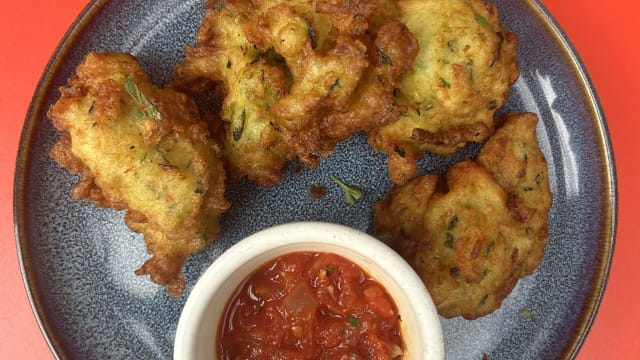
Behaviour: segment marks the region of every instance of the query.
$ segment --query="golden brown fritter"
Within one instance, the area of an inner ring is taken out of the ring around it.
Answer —
[[[166,287],[171,296],[178,297],[186,287],[182,268],[189,255],[205,248],[219,233],[218,216],[230,206],[224,197],[225,174],[220,157],[220,148],[208,136],[207,125],[200,120],[196,104],[182,93],[154,86],[133,56],[119,53],[90,53],[78,67],[68,86],[60,89],[62,97],[51,107],[48,114],[56,128],[64,133],[49,154],[59,163],[73,173],[81,173],[84,177],[74,188],[72,195],[74,199],[87,199],[99,206],[126,210],[125,221],[132,230],[142,233],[151,257],[135,272],[139,275],[149,275],[153,281]]]
[[[324,36],[311,36],[297,48],[297,55],[292,55],[293,51],[279,51],[278,41],[272,41],[277,52],[284,56],[293,76],[293,83],[289,93],[273,109],[288,130],[288,142],[293,153],[309,165],[314,166],[319,157],[325,157],[333,151],[337,143],[347,139],[356,132],[370,130],[396,120],[404,109],[393,102],[393,92],[399,85],[399,78],[409,70],[417,52],[417,42],[406,26],[399,21],[394,1],[337,1],[328,6],[329,2],[317,1],[316,8],[317,25],[307,19],[308,29],[312,34],[328,34]],[[297,39],[304,38],[304,28],[299,20]],[[283,11],[277,11],[278,18],[282,18]],[[272,28],[268,33],[281,33]]]
[[[332,109],[346,109],[362,75],[368,66],[366,47],[363,43],[345,36],[339,36],[334,46],[325,54],[319,55],[312,51],[306,51],[299,61],[301,62],[302,74],[297,77],[293,73],[293,83],[287,94],[276,104],[272,110],[280,120],[285,134],[285,139],[293,156],[296,156],[309,166],[316,166],[321,155],[319,152],[323,139],[323,135],[320,131],[319,122],[323,112]],[[311,50],[310,42],[304,48]]]
[[[509,114],[505,123],[488,142],[477,161],[468,160],[455,164],[442,179],[434,174],[415,178],[404,185],[394,187],[386,197],[375,205],[374,230],[380,238],[392,246],[414,267],[429,289],[440,314],[446,317],[462,316],[470,320],[494,312],[508,295],[521,277],[531,274],[540,264],[548,236],[547,221],[551,201],[545,160],[538,147],[535,134],[536,118],[533,114]]]
[[[399,0],[401,19],[418,41],[420,49],[409,73],[403,77],[395,98],[396,103],[409,109],[397,121],[370,132],[369,137],[374,148],[387,152],[391,180],[397,184],[402,184],[417,174],[416,160],[420,159],[426,150],[442,155],[449,155],[469,142],[481,142],[494,132],[494,112],[504,104],[511,86],[520,74],[516,60],[516,36],[501,27],[495,5],[482,0]]]
[[[231,1],[221,2],[209,1],[197,38],[198,45],[186,47],[187,55],[183,62],[176,67],[174,73],[175,80],[173,86],[190,94],[197,94],[212,89],[216,84],[222,104],[219,116],[210,116],[217,120],[221,118],[224,122],[223,126],[214,122],[212,128],[218,130],[214,135],[221,139],[229,177],[235,179],[246,177],[262,185],[268,186],[279,182],[283,174],[289,152],[279,129],[279,124],[270,109],[287,90],[286,75],[283,66],[279,64],[282,60],[261,51],[247,38],[246,33],[255,19],[247,11],[247,7],[251,5],[246,1]]]
[[[506,190],[508,197],[508,207],[513,218],[527,226],[526,230],[531,238],[540,243],[539,253],[530,255],[527,260],[529,269],[535,269],[542,260],[544,245],[548,237],[548,228],[547,223],[549,210],[552,204],[552,195],[549,188],[547,163],[536,142],[536,127],[538,120],[536,115],[532,113],[521,114],[511,113],[502,117],[505,122],[483,147],[476,161],[491,173],[500,186]]]
[[[408,71],[417,51],[417,41],[399,20],[395,1],[371,0],[364,1],[344,0],[335,1],[279,0],[256,1],[248,0],[229,0],[207,2],[207,10],[197,37],[197,46],[187,47],[185,60],[175,68],[175,87],[196,93],[215,87],[222,100],[221,118],[226,123],[223,152],[233,178],[246,177],[263,185],[272,185],[280,180],[287,159],[297,158],[314,167],[321,158],[331,153],[337,143],[350,137],[354,132],[369,130],[397,119],[404,108],[393,103],[393,91],[399,84],[399,78]]]
[[[409,31],[406,26],[397,20],[390,20],[383,24],[375,35],[373,43],[368,46],[370,67],[366,71],[354,93],[346,110],[334,109],[320,119],[319,130],[323,137],[322,142],[319,146],[320,151],[331,151],[338,142],[348,139],[354,133],[360,131],[370,131],[397,120],[406,111],[406,107],[398,105],[394,99],[394,91],[399,87],[401,77],[411,69],[411,65],[418,51],[418,44],[415,38]]]

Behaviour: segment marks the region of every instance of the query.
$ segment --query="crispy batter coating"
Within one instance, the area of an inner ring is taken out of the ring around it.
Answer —
[[[78,67],[76,75],[69,79],[69,86],[60,89],[62,96],[50,109],[48,114],[56,128],[64,133],[49,154],[61,165],[73,173],[81,173],[83,177],[73,190],[73,199],[87,199],[99,206],[126,210],[125,221],[132,230],[142,233],[151,257],[135,272],[139,275],[149,275],[153,281],[166,287],[170,296],[179,297],[186,286],[182,268],[189,255],[205,248],[219,233],[218,216],[230,206],[224,197],[225,174],[220,157],[220,148],[208,136],[206,124],[200,120],[196,104],[182,93],[154,86],[133,56],[119,53],[90,53]]]
[[[394,1],[372,0],[363,1],[347,0],[330,1],[324,0],[270,0],[264,1],[240,0],[212,1],[207,2],[207,10],[197,37],[197,45],[187,47],[185,60],[176,67],[174,87],[198,94],[215,86],[222,99],[221,117],[224,122],[223,152],[233,178],[246,177],[262,185],[272,185],[279,182],[288,159],[298,158],[310,166],[316,166],[320,158],[328,156],[338,142],[348,138],[357,131],[367,131],[396,120],[405,108],[394,103],[393,92],[399,84],[400,77],[408,71],[417,51],[417,42],[405,25],[398,21],[399,12]]]
[[[407,112],[397,121],[369,132],[370,141],[375,148],[383,150],[389,155],[388,162],[391,180],[397,184],[402,184],[417,174],[416,160],[420,159],[424,151],[429,151],[442,155],[449,155],[469,142],[482,142],[494,132],[494,112],[504,104],[511,86],[520,74],[516,59],[516,36],[501,27],[495,5],[482,0],[399,0],[399,6],[402,20],[417,39],[420,49],[409,73],[403,77],[395,98],[398,105],[407,107]]]
[[[411,263],[428,287],[440,314],[446,317],[461,316],[472,319],[491,313],[499,307],[521,277],[531,274],[541,263],[548,235],[547,222],[551,202],[545,158],[538,147],[535,132],[537,117],[533,114],[509,114],[505,123],[488,141],[477,161],[468,160],[456,164],[442,177],[427,175],[415,178],[401,186],[395,186],[384,199],[375,204],[374,229],[378,236],[393,247]]]
[[[508,198],[507,205],[513,218],[519,222],[528,225],[526,229],[531,239],[540,244],[536,247],[540,253],[531,253],[527,259],[529,269],[534,269],[538,267],[542,259],[544,246],[548,237],[548,230],[547,223],[549,210],[552,204],[552,195],[549,188],[547,163],[536,142],[536,125],[538,121],[537,116],[532,113],[519,114],[511,113],[502,118],[505,122],[483,147],[476,161],[491,173],[500,186],[507,192]]]
[[[320,131],[319,122],[324,109],[346,109],[362,75],[368,66],[366,47],[363,43],[345,36],[339,36],[334,46],[325,55],[319,55],[312,51],[306,51],[299,61],[302,65],[302,75],[297,77],[293,71],[294,81],[288,93],[274,106],[273,111],[278,117],[285,130],[286,140],[291,152],[308,165],[313,166],[317,165],[320,156],[319,152],[323,139],[323,135]],[[304,46],[307,50],[311,49],[310,41]]]
[[[417,41],[404,24],[397,20],[389,20],[383,24],[375,35],[374,43],[368,46],[371,66],[367,69],[353,95],[346,111],[334,110],[330,112],[320,120],[320,132],[323,136],[323,143],[318,147],[323,151],[331,151],[338,142],[348,139],[354,133],[360,131],[370,131],[397,120],[401,114],[406,113],[406,107],[398,105],[394,99],[394,91],[399,87],[401,77],[411,69],[411,65],[418,51],[418,45]]]
[[[254,20],[246,10],[251,4],[246,1],[228,1],[220,3],[210,0],[197,37],[198,45],[186,47],[187,55],[182,63],[175,68],[173,86],[187,93],[194,94],[202,93],[217,85],[219,95],[222,99],[222,106],[220,116],[214,116],[213,129],[220,129],[214,135],[221,139],[229,177],[233,179],[238,179],[246,176],[257,183],[267,186],[280,182],[289,152],[279,129],[278,121],[270,110],[287,89],[286,74],[282,65],[278,64],[282,60],[261,51],[247,38],[246,33]],[[224,126],[217,123],[221,116]]]

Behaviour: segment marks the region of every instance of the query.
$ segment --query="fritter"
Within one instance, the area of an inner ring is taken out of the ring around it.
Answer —
[[[369,139],[374,148],[387,152],[390,177],[395,184],[402,184],[417,174],[416,160],[422,158],[424,150],[448,156],[469,142],[482,142],[494,132],[494,112],[505,103],[511,86],[519,75],[516,53],[517,37],[503,28],[499,21],[496,5],[482,0],[399,0],[401,20],[417,39],[420,49],[409,73],[403,77],[394,99],[397,104],[408,109],[399,120],[370,132]]]
[[[431,174],[415,178],[401,186],[396,185],[383,200],[375,204],[374,229],[377,236],[394,248],[414,267],[428,288],[441,315],[447,317],[462,316],[470,320],[491,313],[499,307],[521,277],[529,275],[540,265],[548,236],[547,220],[551,204],[546,162],[537,144],[535,129],[537,119],[534,114],[509,114],[506,121],[488,141],[476,161],[468,160],[456,164],[442,177]]]
[[[366,131],[397,119],[402,109],[393,102],[393,91],[399,84],[400,77],[408,71],[417,51],[417,42],[397,17],[398,12],[394,1],[372,0],[364,1],[342,0],[338,1],[229,0],[225,1],[209,1],[197,38],[197,45],[187,47],[185,60],[175,68],[175,87],[197,93],[215,88],[222,101],[221,119],[226,123],[223,152],[234,178],[246,177],[262,185],[273,185],[280,180],[287,160],[297,158],[310,166],[316,166],[320,158],[328,156],[338,142],[348,138],[357,131]]]
[[[406,107],[398,105],[394,99],[394,93],[400,85],[400,79],[409,71],[418,51],[418,44],[415,38],[403,23],[397,20],[387,20],[376,33],[372,44],[368,45],[370,67],[365,71],[363,77],[351,98],[348,108],[344,111],[335,109],[321,118],[319,130],[323,137],[323,141],[318,148],[323,151],[332,151],[337,143],[347,139],[354,133],[360,131],[368,132],[395,121],[406,111]]]
[[[132,230],[143,234],[150,257],[135,273],[139,275],[149,275],[153,281],[166,287],[170,296],[179,297],[186,285],[182,269],[189,255],[205,248],[219,233],[218,216],[230,206],[224,197],[225,177],[219,146],[209,138],[206,124],[200,120],[197,105],[185,95],[170,89],[161,89],[153,85],[133,55],[118,53],[89,53],[77,69],[76,75],[69,79],[69,86],[60,88],[61,97],[50,109],[48,114],[56,128],[64,133],[49,154],[72,173],[79,173],[84,176],[72,191],[73,199],[87,199],[98,206],[126,210],[125,222]]]
[[[288,88],[281,59],[262,52],[250,42],[245,33],[255,19],[247,12],[247,1],[228,1],[221,3],[209,1],[197,37],[198,45],[186,47],[187,56],[174,70],[174,87],[191,95],[203,93],[217,87],[218,96],[222,102],[220,114],[210,118],[216,119],[212,122],[213,135],[220,139],[223,145],[223,153],[229,177],[233,179],[247,177],[259,184],[267,186],[273,185],[280,181],[289,155],[288,148],[280,131],[278,121],[270,110],[283,95]],[[224,125],[218,123],[221,117],[224,121]]]
[[[507,205],[513,218],[519,222],[526,225],[526,230],[530,238],[540,244],[536,248],[540,253],[531,253],[527,259],[529,269],[534,269],[538,267],[542,259],[544,246],[548,237],[548,228],[547,223],[549,210],[552,204],[552,195],[549,188],[547,163],[535,140],[536,136],[537,116],[531,112],[522,114],[510,113],[501,118],[505,122],[483,147],[476,161],[491,173],[500,186],[507,192],[508,198]]]
[[[289,146],[292,157],[296,156],[309,166],[316,166],[321,156],[326,154],[319,154],[323,140],[323,135],[320,131],[319,121],[323,112],[332,109],[346,109],[362,75],[369,64],[366,55],[366,46],[362,43],[345,36],[341,36],[336,39],[335,45],[326,54],[320,55],[311,50],[310,41],[303,47],[307,49],[300,59],[302,74],[296,77],[293,71],[293,83],[287,94],[276,104],[272,110],[279,118],[284,130],[286,142]]]

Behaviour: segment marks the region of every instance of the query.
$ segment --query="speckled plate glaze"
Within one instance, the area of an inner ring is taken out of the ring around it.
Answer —
[[[54,354],[61,359],[171,359],[175,329],[187,295],[175,301],[146,278],[138,278],[132,273],[146,258],[143,239],[125,227],[122,213],[70,200],[71,187],[78,179],[57,166],[46,154],[59,135],[46,117],[46,111],[58,98],[58,88],[64,84],[88,51],[120,51],[134,53],[159,85],[169,81],[173,66],[184,56],[183,45],[193,42],[203,11],[203,0],[98,0],[89,4],[62,41],[44,73],[27,116],[18,157],[15,184],[15,224],[25,283],[37,318]],[[539,142],[548,162],[554,201],[550,216],[550,237],[543,263],[535,274],[522,280],[497,312],[478,320],[442,319],[448,359],[481,359],[484,353],[491,359],[574,359],[589,329],[603,293],[612,256],[616,218],[616,189],[613,156],[603,115],[591,83],[573,48],[545,9],[533,0],[498,0],[498,5],[504,25],[520,37],[519,53],[521,72],[505,110],[537,112],[542,120],[538,125]],[[192,257],[186,265],[187,294],[206,267],[229,246],[246,235],[275,224],[305,220],[318,220],[343,224],[366,231],[370,230],[371,206],[390,188],[383,154],[372,152],[362,135],[343,143],[318,169],[300,169],[293,163],[283,182],[271,190],[244,183],[229,185],[227,194],[234,206],[222,219],[222,238],[207,250]],[[449,158],[427,157],[421,164],[421,172],[442,172],[454,162],[477,153],[477,147],[469,147]],[[346,205],[341,190],[329,179],[332,174],[365,190],[364,198],[353,206]],[[324,197],[315,201],[308,194],[315,183],[328,189]]]

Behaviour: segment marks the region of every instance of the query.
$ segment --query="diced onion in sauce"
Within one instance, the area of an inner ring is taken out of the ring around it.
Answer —
[[[252,360],[269,359],[340,359],[399,360],[403,358],[403,343],[400,331],[400,318],[396,305],[384,287],[354,263],[336,254],[308,252],[297,252],[284,255],[263,265],[241,284],[227,304],[217,341],[218,354],[221,360],[240,359]]]

